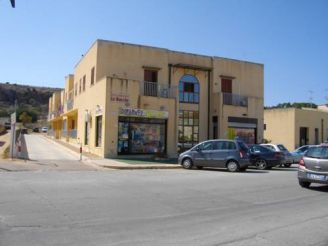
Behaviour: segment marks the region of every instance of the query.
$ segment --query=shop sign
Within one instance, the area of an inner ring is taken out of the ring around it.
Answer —
[[[111,94],[110,100],[113,102],[116,102],[129,103],[129,97],[128,95],[118,94]]]
[[[149,110],[141,109],[123,108],[122,108],[119,111],[119,115],[122,116],[136,117],[149,118],[167,119],[168,117],[168,112],[166,111]]]

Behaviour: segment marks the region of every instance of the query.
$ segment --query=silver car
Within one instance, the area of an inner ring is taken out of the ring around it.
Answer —
[[[300,186],[307,188],[309,187],[311,183],[315,183],[328,184],[328,145],[319,145],[321,146],[310,147],[301,160],[299,164],[298,173],[298,178]]]
[[[303,146],[302,146],[296,149],[295,151],[291,152],[291,154],[293,158],[293,163],[299,163],[301,159],[304,155],[307,150],[311,147],[313,147],[316,145],[305,145]]]
[[[193,167],[197,167],[199,170],[203,167],[216,167],[227,168],[230,172],[243,171],[248,167],[249,163],[248,153],[248,148],[246,144],[240,141],[236,140],[231,140],[220,139],[216,140],[211,140],[205,141],[195,146],[189,150],[181,153],[178,160],[180,165],[186,169],[190,169]]]
[[[280,144],[273,144],[269,143],[271,144],[261,144],[261,145],[266,147],[274,151],[279,152],[284,156],[282,161],[281,162],[281,166],[288,167],[290,167],[293,163],[293,156],[291,154],[284,145]]]

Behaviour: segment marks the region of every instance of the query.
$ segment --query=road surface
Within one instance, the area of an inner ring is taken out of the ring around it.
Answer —
[[[45,170],[98,170],[99,168],[94,165],[79,161],[80,157],[78,153],[76,153],[69,149],[49,139],[41,134],[25,134],[24,136],[29,160],[28,164],[33,165],[39,165],[38,169]]]
[[[316,185],[311,189],[302,189],[297,183],[295,168],[266,171],[251,170],[244,173],[232,173],[214,170],[154,170],[91,172],[87,171],[65,172],[0,172],[0,245],[8,246],[13,245],[37,246],[58,245],[146,245],[227,245],[231,246],[252,245],[267,246],[328,245],[328,205],[327,186]]]
[[[78,155],[69,150],[49,139],[40,134],[28,134],[24,135],[27,148],[28,154],[30,160],[78,160]]]

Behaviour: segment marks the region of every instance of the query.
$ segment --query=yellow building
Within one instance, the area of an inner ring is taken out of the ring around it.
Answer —
[[[271,109],[265,109],[264,114],[264,124],[265,122],[264,138],[271,141],[273,143],[279,143],[284,144],[287,149],[292,150],[303,145],[314,144],[320,144],[328,139],[328,112],[325,107],[322,106],[317,109],[305,108],[299,109],[293,108]]]
[[[77,64],[73,75],[69,75],[66,79],[65,88],[60,96],[55,93],[49,101],[49,120],[55,137],[73,143],[82,143],[84,149],[100,156],[107,157],[115,157],[119,155],[144,154],[160,155],[172,157],[176,156],[178,151],[189,148],[199,142],[214,138],[234,138],[238,136],[250,144],[262,141],[263,135],[263,65],[251,62],[172,51],[167,49],[101,40],[97,40]],[[60,97],[62,101],[58,107],[58,101]]]

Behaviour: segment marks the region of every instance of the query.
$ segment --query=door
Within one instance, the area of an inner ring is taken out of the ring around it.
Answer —
[[[233,149],[232,143],[234,146],[235,150],[237,150],[237,148],[234,143],[235,142],[225,141],[214,141],[215,143],[213,147],[213,150],[211,154],[211,160],[212,166],[221,167],[225,167],[226,163],[228,157],[231,156],[231,151],[232,153]]]
[[[319,143],[319,129],[317,128],[315,128],[315,145],[318,145]]]
[[[197,167],[197,165],[202,166],[210,166],[212,165],[211,160],[211,154],[213,150],[213,141],[208,141],[199,145],[194,151],[193,156],[194,163]]]
[[[300,139],[299,146],[307,145],[308,143],[308,128],[306,127],[300,127]]]

